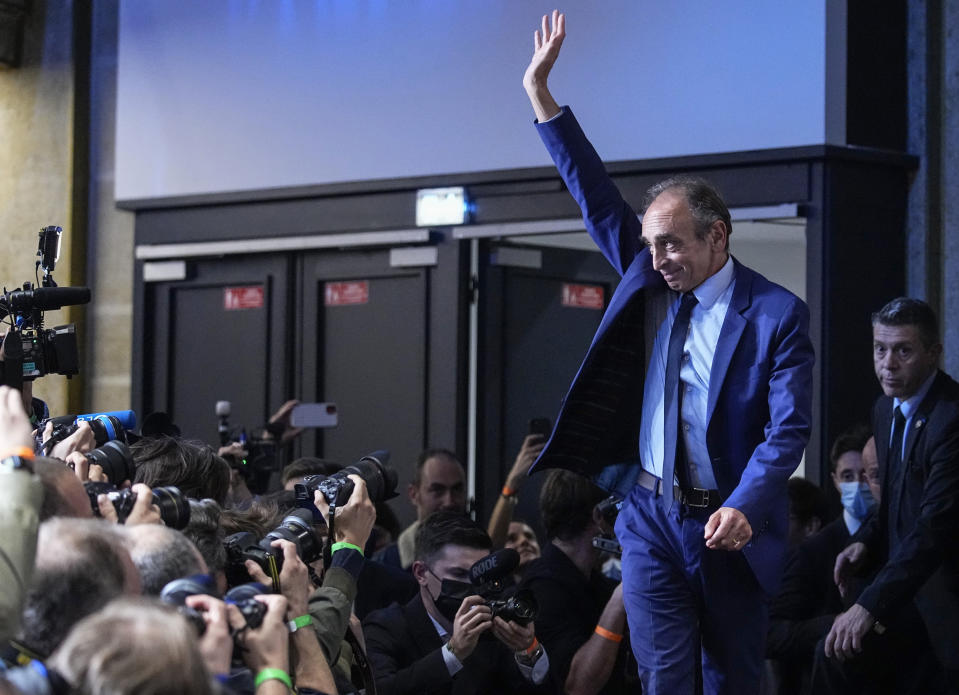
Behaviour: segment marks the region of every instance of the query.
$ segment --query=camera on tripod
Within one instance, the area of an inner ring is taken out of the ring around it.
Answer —
[[[79,373],[78,348],[75,323],[44,329],[44,312],[68,306],[84,304],[90,302],[90,290],[85,287],[58,287],[52,276],[59,253],[62,228],[49,225],[40,231],[36,265],[37,283],[25,282],[21,289],[8,290],[4,287],[0,302],[0,321],[7,320],[9,325],[2,343],[3,359],[0,363],[0,383],[20,390],[24,381],[31,381],[48,374],[60,374],[69,377]],[[39,277],[41,268],[43,272],[42,282]]]

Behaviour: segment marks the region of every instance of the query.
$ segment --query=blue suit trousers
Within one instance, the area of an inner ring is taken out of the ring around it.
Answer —
[[[684,695],[692,693],[747,695],[759,692],[768,622],[767,599],[742,553],[705,548],[704,527],[712,510],[690,508],[677,503],[667,510],[662,497],[637,485],[628,496],[616,522],[616,534],[623,548],[622,566],[623,590],[632,647],[636,657],[645,695]]]

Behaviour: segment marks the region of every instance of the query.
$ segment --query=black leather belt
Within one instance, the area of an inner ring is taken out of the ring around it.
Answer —
[[[684,490],[678,486],[674,486],[674,499],[678,502],[692,508],[717,508],[721,506],[722,499],[719,491],[695,488]],[[657,495],[661,495],[663,491],[663,482],[661,478],[657,477],[643,469],[640,473],[637,483],[641,486]]]

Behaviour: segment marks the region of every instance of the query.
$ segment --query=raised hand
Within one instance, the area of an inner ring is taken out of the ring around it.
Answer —
[[[547,88],[547,79],[558,56],[565,36],[565,15],[554,9],[551,17],[543,15],[541,29],[534,32],[534,53],[524,75],[523,82],[537,118],[541,122],[549,119],[560,113],[560,108]]]

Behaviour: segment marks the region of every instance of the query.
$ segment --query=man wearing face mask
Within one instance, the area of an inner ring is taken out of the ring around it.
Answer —
[[[767,639],[767,658],[776,659],[780,683],[780,695],[802,692],[802,684],[808,677],[816,645],[828,632],[834,618],[855,600],[863,584],[853,587],[842,597],[833,580],[833,570],[837,555],[849,544],[850,539],[877,504],[868,485],[862,457],[862,450],[870,436],[868,429],[861,427],[841,434],[834,442],[830,453],[832,481],[842,501],[843,511],[841,515],[799,545],[787,563],[780,592],[770,607],[770,626]]]
[[[476,693],[545,693],[550,660],[536,638],[534,622],[525,626],[495,617],[469,581],[470,567],[489,555],[492,544],[486,532],[469,518],[457,512],[437,511],[425,519],[417,530],[412,571],[420,587],[420,593],[404,606],[396,604],[370,614],[364,623],[367,652],[374,671],[378,693],[385,695],[417,694],[421,693],[461,695]]]

